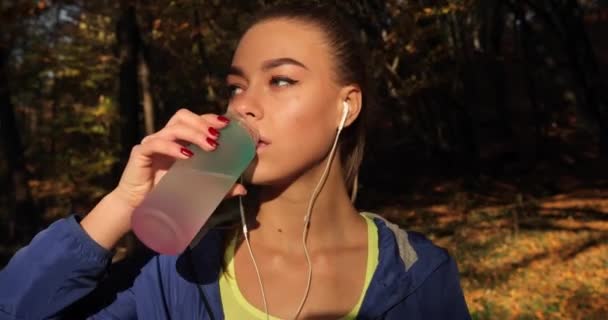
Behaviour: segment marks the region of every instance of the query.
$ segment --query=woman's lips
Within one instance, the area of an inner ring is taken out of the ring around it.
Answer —
[[[259,141],[258,142],[258,143],[256,147],[257,152],[258,151],[267,147],[270,144],[267,141],[261,140]]]

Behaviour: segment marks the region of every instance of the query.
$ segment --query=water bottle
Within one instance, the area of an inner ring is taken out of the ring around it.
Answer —
[[[254,158],[259,137],[258,132],[241,117],[233,112],[224,115],[232,121],[221,131],[216,150],[207,152],[194,145],[188,147],[194,154],[191,158],[184,160],[177,160],[135,210],[132,216],[132,228],[136,236],[149,248],[159,253],[173,255],[183,252],[212,214],[237,180]]]

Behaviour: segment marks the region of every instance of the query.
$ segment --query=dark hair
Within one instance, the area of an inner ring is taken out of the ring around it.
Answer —
[[[348,127],[344,129],[339,143],[339,147],[346,186],[350,189],[355,182],[363,157],[365,146],[366,114],[374,102],[369,73],[366,65],[367,57],[366,51],[362,41],[362,36],[356,28],[356,23],[343,14],[337,6],[326,3],[300,1],[289,3],[285,2],[268,8],[255,15],[248,29],[258,23],[274,19],[288,19],[310,24],[319,28],[323,33],[330,48],[335,68],[336,81],[342,85],[354,84],[360,87],[362,95],[362,109],[357,119]]]

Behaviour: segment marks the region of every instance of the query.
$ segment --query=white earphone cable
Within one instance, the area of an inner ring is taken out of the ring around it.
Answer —
[[[319,181],[314,190],[311,197],[304,220],[304,227],[302,237],[302,243],[308,267],[307,278],[307,283],[303,297],[293,319],[297,319],[299,316],[304,306],[310,291],[312,276],[312,264],[306,243],[309,227],[310,219],[314,203],[320,192],[327,178],[335,152],[337,147],[340,134],[344,126],[345,121],[348,114],[348,106],[345,101],[345,106],[341,121],[338,128],[337,133],[328,157],[327,163]],[[263,299],[264,309],[266,315],[266,319],[269,319],[269,315],[266,297],[260,273],[250,244],[242,199],[241,195],[239,198],[239,206],[244,236],[252,262],[254,266],[260,287],[262,299]]]
[[[239,196],[239,206],[243,231],[244,236],[248,251],[252,260],[254,268],[256,272],[257,277],[264,306],[265,313],[266,315],[266,319],[269,319],[269,315],[266,296],[265,297],[265,292],[262,281],[260,272],[253,253],[248,235],[248,230],[245,217],[242,196]],[[234,276],[236,280],[236,273]],[[242,178],[241,181],[242,183]]]
[[[310,289],[312,277],[312,264],[306,244],[307,236],[309,228],[310,220],[314,203],[320,192],[327,178],[336,149],[339,136],[342,129],[341,126],[339,128],[328,158],[326,166],[322,175],[311,197],[308,207],[304,222],[304,227],[302,241],[303,239],[303,246],[308,265],[307,284],[304,295],[295,315],[293,319],[297,319],[302,310],[308,296]]]

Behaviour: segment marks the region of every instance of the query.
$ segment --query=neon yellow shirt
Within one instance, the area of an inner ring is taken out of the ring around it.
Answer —
[[[265,312],[257,308],[248,302],[242,294],[238,286],[235,275],[234,260],[236,237],[231,240],[225,252],[225,258],[227,262],[227,270],[221,274],[219,283],[224,315],[226,319],[256,319],[265,320],[266,316]],[[367,262],[364,286],[357,303],[347,315],[341,319],[354,319],[356,318],[378,263],[379,252],[377,227],[372,218],[362,214],[367,223],[368,245],[368,251]],[[280,319],[269,315],[270,320],[278,320]]]

